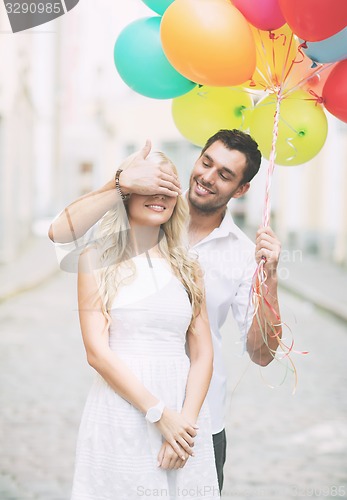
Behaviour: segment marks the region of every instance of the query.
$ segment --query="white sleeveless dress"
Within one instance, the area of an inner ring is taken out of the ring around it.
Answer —
[[[89,393],[83,415],[78,436],[75,471],[71,500],[138,500],[142,498],[149,500],[161,498],[171,500],[192,499],[211,500],[220,499],[214,456],[209,413],[206,401],[201,409],[197,424],[199,428],[195,441],[194,457],[190,457],[182,469],[168,471],[157,467],[157,459],[162,443],[162,437],[155,425],[147,422],[142,413],[121,397],[98,375]],[[147,388],[169,408],[180,411],[184,402],[185,390],[190,363],[185,350],[186,332],[191,319],[192,311],[188,296],[182,284],[173,274],[168,263],[164,259],[139,256],[132,259],[136,266],[136,277],[130,284],[122,286],[116,296],[111,313],[112,321],[110,328],[110,347],[131,369]]]

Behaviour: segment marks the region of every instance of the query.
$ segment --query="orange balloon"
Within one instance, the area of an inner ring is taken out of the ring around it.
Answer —
[[[255,41],[257,57],[256,58],[257,62],[255,71],[251,80],[245,86],[257,89],[270,89],[278,87],[282,84],[293,67],[293,62],[298,55],[298,43],[291,30],[288,25],[284,25],[280,28],[272,31],[263,31],[251,26],[252,31]]]
[[[169,61],[177,71],[187,78],[197,83],[212,86],[233,86],[238,85],[249,79],[254,72],[256,60],[254,41],[249,24],[239,10],[231,4],[230,0],[175,0],[164,13],[161,24],[161,39],[164,52]]]

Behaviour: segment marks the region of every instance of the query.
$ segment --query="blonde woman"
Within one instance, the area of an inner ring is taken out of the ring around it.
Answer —
[[[80,324],[88,361],[98,374],[88,396],[81,423],[78,438],[72,500],[125,500],[161,498],[177,499],[188,498],[209,500],[220,498],[219,493],[208,409],[204,402],[212,374],[213,352],[200,270],[197,262],[186,250],[186,225],[188,209],[182,196],[148,195],[132,194],[129,198],[105,215],[100,223],[96,243],[87,248],[79,258],[78,293]],[[168,165],[177,174],[175,167],[161,152],[151,157],[158,163]]]

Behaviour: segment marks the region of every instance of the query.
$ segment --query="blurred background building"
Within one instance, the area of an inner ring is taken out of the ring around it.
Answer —
[[[103,0],[97,8],[94,0],[81,0],[77,7],[63,17],[29,32],[12,34],[3,4],[0,11],[0,215],[0,263],[4,264],[14,260],[33,236],[45,234],[51,219],[67,204],[77,197],[100,186],[110,178],[123,158],[142,147],[147,137],[151,139],[155,149],[162,149],[178,165],[183,185],[187,186],[190,171],[200,149],[188,143],[176,129],[171,116],[171,101],[150,99],[137,94],[124,84],[117,73],[113,61],[113,47],[118,34],[127,24],[141,17],[155,15],[139,0],[129,0],[121,4],[113,0]],[[347,265],[347,125],[328,115],[329,129],[327,141],[319,155],[307,164],[294,167],[277,167],[272,184],[272,224],[286,247],[313,253],[342,265]],[[252,181],[252,188],[244,198],[232,201],[231,208],[236,220],[252,234],[261,223],[264,200],[267,163],[264,159],[260,174]]]

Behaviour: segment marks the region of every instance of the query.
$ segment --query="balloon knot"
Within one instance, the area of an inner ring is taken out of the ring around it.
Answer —
[[[316,101],[315,105],[317,106],[317,104],[324,104],[324,98],[321,96],[319,96],[311,89],[310,88],[309,92],[314,98],[315,102]]]
[[[311,67],[312,69],[317,67],[319,65],[314,61],[313,60]]]

